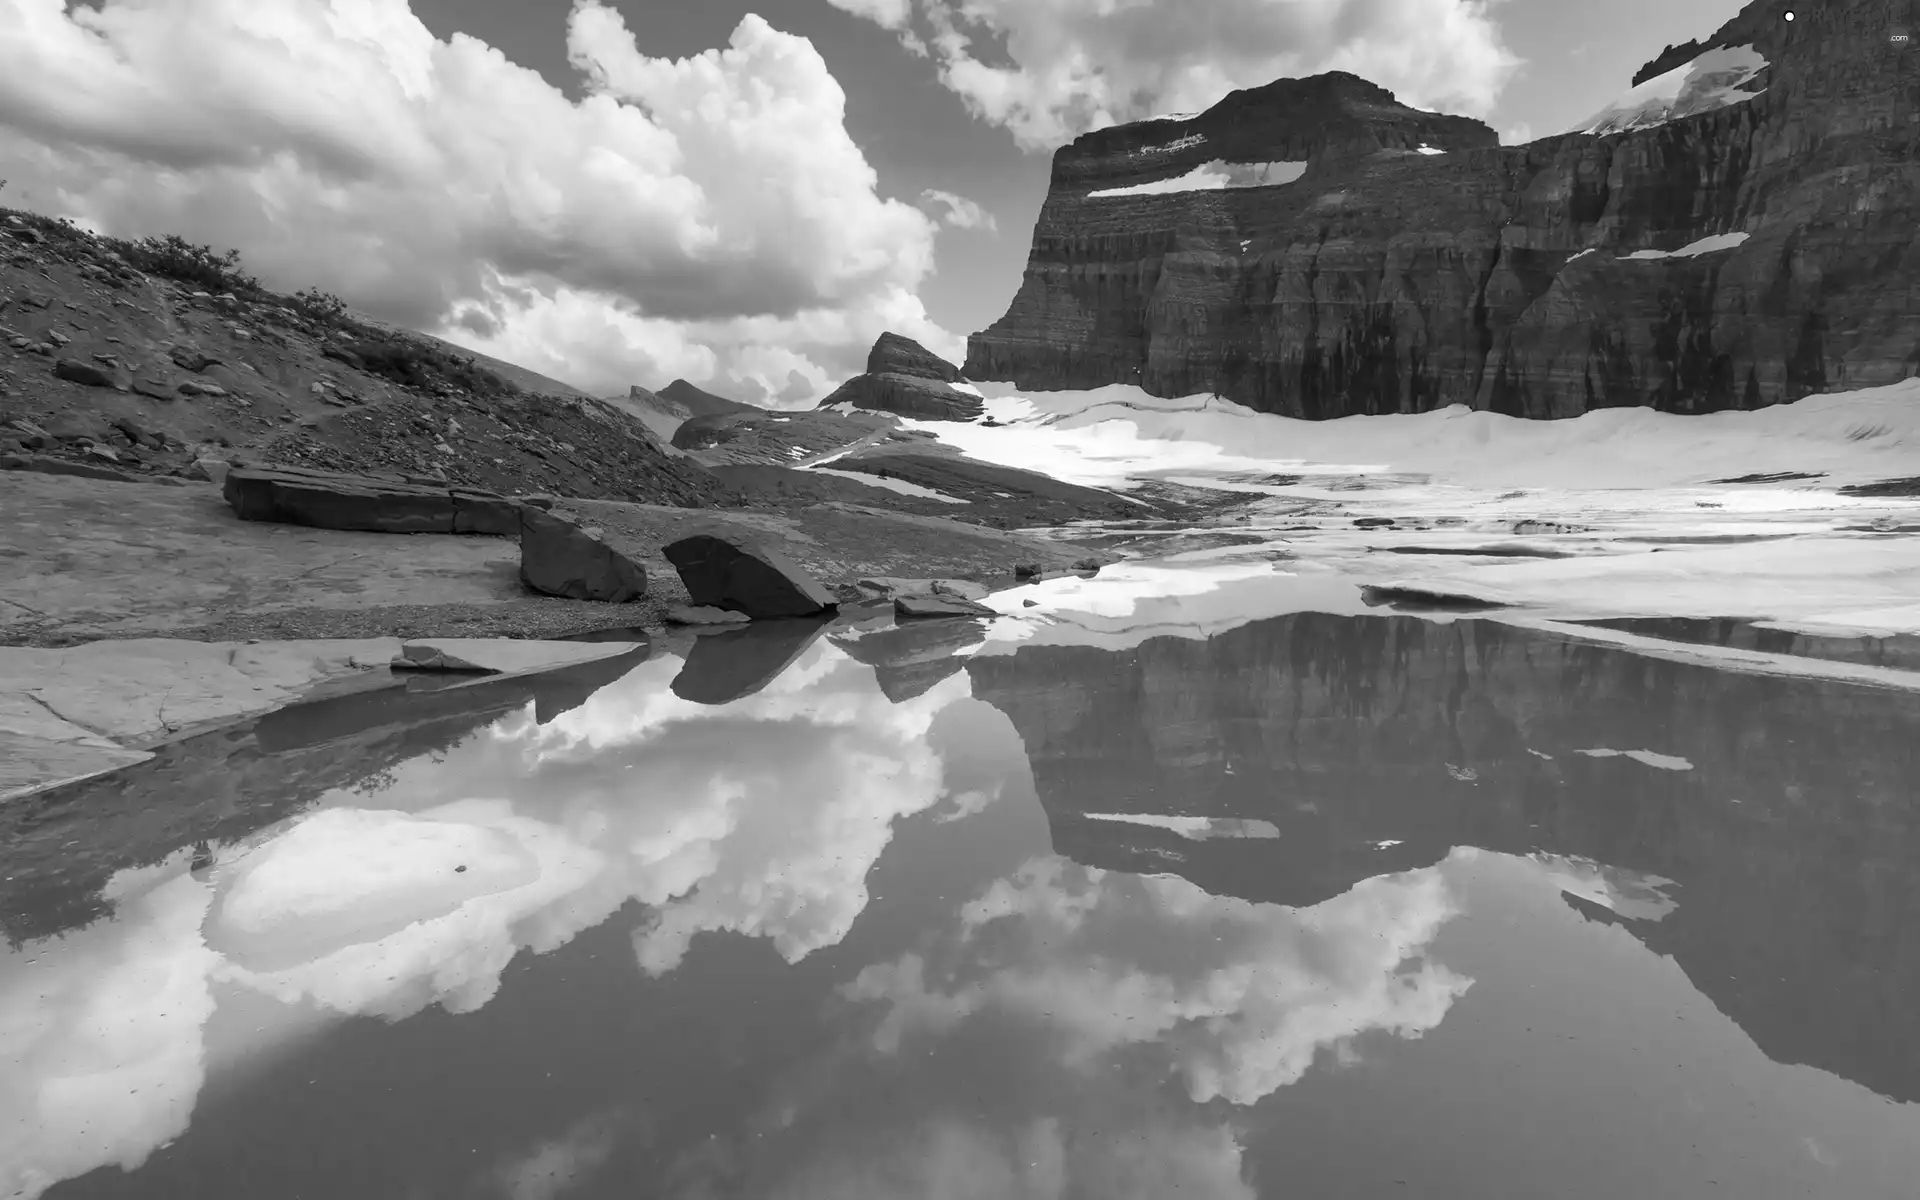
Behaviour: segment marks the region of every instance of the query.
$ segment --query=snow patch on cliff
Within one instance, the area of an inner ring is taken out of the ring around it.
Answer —
[[[885,478],[864,472],[838,470],[815,465],[807,469],[816,473],[850,480],[899,494],[957,504],[963,504],[969,501],[924,486],[889,477]]]
[[[1097,198],[1271,186],[1293,182],[1304,175],[1307,162],[1228,163],[1223,160],[1214,160],[1194,168],[1182,176],[1145,183],[1089,191],[1088,198]]]
[[[1734,248],[1744,243],[1751,236],[1745,232],[1734,232],[1707,236],[1673,251],[1643,250],[1620,256],[1623,260],[1645,260],[1694,257],[1700,255]]]
[[[1423,155],[1438,155],[1446,153],[1446,151],[1423,144],[1417,147],[1416,152]]]
[[[1749,100],[1761,93],[1744,89],[1769,64],[1750,44],[1713,49],[1670,71],[1641,83],[1568,133],[1604,135],[1642,129]]]
[[[1172,815],[1116,813],[1089,813],[1084,816],[1089,820],[1132,824],[1168,830],[1188,840],[1239,839],[1274,839],[1280,836],[1279,827],[1265,820]]]

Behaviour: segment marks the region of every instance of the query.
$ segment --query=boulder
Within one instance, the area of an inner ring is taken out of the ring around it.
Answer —
[[[753,618],[796,617],[810,616],[836,606],[836,598],[804,569],[779,550],[757,539],[734,531],[715,528],[698,532],[664,547],[664,556],[675,566],[694,604],[742,612]]]
[[[103,365],[67,358],[56,359],[53,369],[54,375],[60,379],[91,387],[125,390],[129,385],[118,372]]]
[[[520,576],[527,587],[542,594],[573,599],[625,603],[646,595],[647,581],[644,567],[572,523],[531,505],[519,508],[519,531],[521,555]]]
[[[900,596],[894,600],[897,617],[910,618],[955,617],[994,617],[999,615],[996,611],[982,604],[956,596],[938,595]]]
[[[91,411],[70,409],[50,418],[46,425],[46,433],[56,440],[72,442],[103,442],[109,437],[112,427],[105,418]]]
[[[185,477],[192,480],[207,481],[222,485],[232,465],[228,461],[211,457],[198,457],[186,468]]]

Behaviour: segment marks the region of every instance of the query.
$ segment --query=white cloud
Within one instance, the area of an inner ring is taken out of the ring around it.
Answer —
[[[1169,1057],[1196,1103],[1221,1098],[1243,1106],[1299,1079],[1322,1050],[1338,1051],[1369,1030],[1415,1037],[1436,1026],[1472,981],[1423,956],[1434,935],[1458,910],[1438,867],[1364,881],[1345,894],[1304,910],[1210,895],[1180,877],[1118,875],[1042,857],[964,907],[952,942],[865,969],[844,991],[851,999],[885,1004],[874,1042],[883,1053],[900,1049],[909,1037],[940,1035],[986,1012],[1048,1028],[1061,1059],[1070,1065],[1106,1063],[1122,1047],[1145,1047]]]
[[[933,267],[934,220],[911,204],[879,197],[875,172],[844,129],[844,94],[811,44],[747,15],[725,47],[677,60],[644,56],[617,14],[594,0],[578,0],[567,26],[568,55],[592,86],[580,103],[470,36],[436,40],[402,0],[109,0],[96,9],[52,0],[0,0],[0,150],[19,201],[127,235],[173,232],[220,247],[236,246],[262,280],[279,287],[320,286],[379,316],[436,332],[600,392],[686,375],[748,400],[793,393],[802,380],[814,399],[858,369],[872,340],[889,327],[951,354],[960,341],[930,322],[916,292]]]
[[[870,20],[884,28],[897,30],[904,28],[911,14],[911,0],[828,0],[833,6],[853,15]]]
[[[896,0],[832,0],[837,6],[899,31],[916,54],[930,47],[943,84],[961,96],[976,116],[1008,128],[1027,149],[1057,146],[1086,131],[1171,111],[1201,111],[1233,90],[1331,70],[1349,71],[1387,87],[1405,103],[1484,116],[1520,62],[1503,43],[1486,0],[1052,0],[917,0],[925,36],[901,18]],[[980,43],[1005,49],[985,52]]]
[[[32,1199],[57,1182],[111,1164],[130,1171],[142,1165],[154,1149],[186,1132],[205,1073],[203,1025],[215,1006],[208,973],[217,957],[204,946],[198,931],[208,906],[208,889],[184,874],[145,894],[122,902],[117,918],[0,959],[0,1125],[0,1196]]]
[[[945,212],[941,219],[947,225],[962,229],[981,229],[991,232],[997,231],[997,222],[993,215],[976,202],[954,193],[936,189],[925,189],[920,196],[924,202],[944,207]]]
[[[764,938],[790,962],[841,940],[867,904],[866,875],[891,839],[894,819],[934,807],[944,793],[943,764],[925,737],[938,711],[967,694],[968,678],[960,673],[907,704],[894,705],[877,689],[871,670],[822,641],[761,692],[721,708],[683,700],[668,685],[682,664],[670,656],[651,661],[544,727],[522,714],[436,761],[404,765],[378,808],[330,808],[304,818],[222,868],[207,943],[224,956],[219,975],[291,1003],[304,997],[339,1012],[400,1018],[436,1003],[458,1013],[491,1000],[505,967],[521,949],[551,950],[635,899],[650,911],[634,945],[642,969],[657,975],[674,969],[701,931],[727,931]]]

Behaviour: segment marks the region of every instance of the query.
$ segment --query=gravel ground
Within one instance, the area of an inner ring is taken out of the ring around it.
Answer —
[[[15,645],[58,647],[112,639],[159,637],[201,641],[227,641],[399,637],[405,638],[458,637],[556,639],[604,629],[662,629],[664,608],[684,601],[684,597],[649,596],[629,604],[609,604],[540,597],[497,604],[397,606],[355,609],[299,609],[240,614],[201,627],[109,633],[94,631],[36,631],[13,640]]]

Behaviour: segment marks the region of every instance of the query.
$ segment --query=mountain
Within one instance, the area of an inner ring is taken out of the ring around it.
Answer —
[[[965,660],[974,696],[1004,711],[1021,737],[1057,852],[1090,866],[1130,872],[1176,872],[1213,894],[1305,907],[1343,893],[1364,878],[1431,865],[1459,846],[1580,862],[1636,893],[1653,877],[1680,886],[1616,908],[1628,932],[1677,965],[1774,1060],[1829,1070],[1902,1102],[1920,1102],[1920,1032],[1909,1018],[1920,965],[1910,914],[1920,910],[1920,816],[1909,802],[1920,753],[1908,732],[1920,717],[1920,698],[1897,689],[1731,671],[1657,658],[1487,621],[1303,614],[1253,622],[1206,640],[1159,636],[1126,651],[1037,645]],[[1139,821],[1198,817],[1227,832],[1260,821],[1279,836],[1193,839]]]
[[[849,380],[816,406],[822,409],[843,407],[864,409],[919,419],[973,421],[982,416],[985,407],[977,391],[970,390],[959,368],[943,360],[910,338],[884,331],[870,351],[865,373]]]
[[[1460,405],[1525,417],[1555,418],[1618,405],[1696,412],[1779,404],[1819,391],[1887,384],[1920,372],[1920,264],[1912,217],[1920,200],[1920,58],[1892,34],[1916,25],[1914,0],[1838,0],[1790,9],[1789,0],[1755,0],[1707,40],[1661,51],[1638,86],[1574,131],[1507,148],[1480,122],[1414,110],[1365,80],[1339,72],[1233,93],[1201,115],[1100,129],[1058,151],[1022,283],[1005,316],[970,340],[965,376],[1052,390],[1131,382],[1160,397],[1212,392],[1257,409],[1312,419]]]
[[[670,444],[682,424],[691,419],[706,417],[714,418],[745,414],[764,414],[767,410],[748,403],[730,400],[705,391],[682,379],[676,379],[657,393],[634,385],[625,397],[610,397],[605,401],[634,416],[649,428],[662,443]]]

